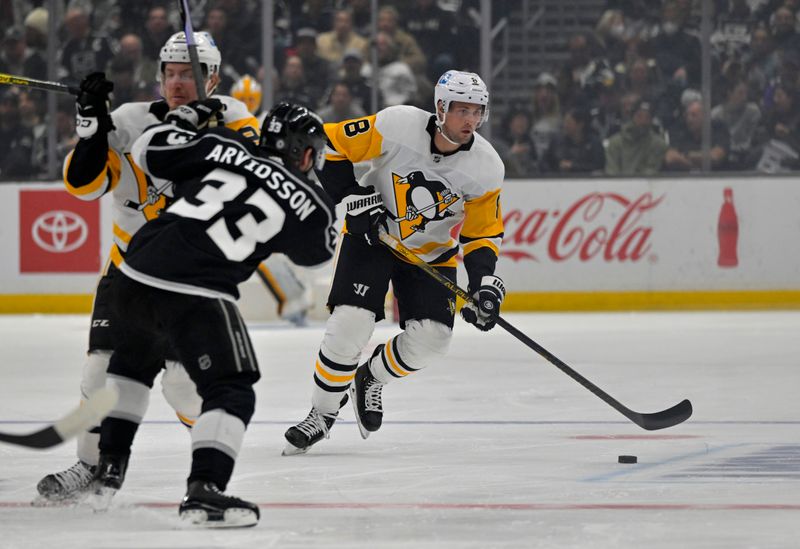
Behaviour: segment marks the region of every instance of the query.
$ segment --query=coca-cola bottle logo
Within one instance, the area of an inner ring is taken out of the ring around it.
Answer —
[[[733,198],[733,191],[730,187],[723,190],[723,203],[720,210],[718,221],[718,233],[719,251],[717,263],[719,267],[728,268],[736,267],[738,264],[738,252],[737,248],[739,227],[738,218],[734,205]]]
[[[654,198],[652,193],[644,193],[632,200],[618,193],[593,192],[579,198],[562,212],[558,209],[538,209],[526,212],[520,209],[512,209],[504,217],[506,236],[500,254],[515,261],[524,260],[540,261],[533,249],[540,242],[546,244],[546,252],[551,261],[561,262],[574,258],[584,262],[600,257],[607,262],[638,262],[651,251],[652,226],[644,223],[644,215],[658,206],[665,196]]]

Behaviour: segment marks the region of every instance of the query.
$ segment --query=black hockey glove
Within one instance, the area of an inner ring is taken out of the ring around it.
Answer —
[[[472,295],[474,301],[465,305],[461,308],[461,316],[467,322],[474,325],[480,330],[485,331],[492,329],[495,325],[500,312],[500,307],[505,295],[505,288],[503,282],[499,277],[492,275],[482,276],[481,285]]]
[[[342,201],[345,207],[345,221],[348,234],[365,239],[370,246],[379,245],[379,234],[380,226],[387,230],[387,211],[383,203],[380,193],[375,191],[373,186],[358,187],[354,193],[345,197]]]
[[[170,123],[184,129],[195,131],[208,127],[215,127],[222,124],[223,116],[222,111],[225,111],[225,106],[218,98],[208,98],[201,101],[194,101],[186,105],[179,106],[168,113],[165,118],[165,122]]]
[[[86,76],[79,85],[80,93],[76,100],[77,113],[76,118],[76,132],[81,139],[93,137],[97,132],[107,133],[114,129],[110,113],[110,101],[109,96],[114,86],[112,82],[107,80],[103,72],[93,72]]]

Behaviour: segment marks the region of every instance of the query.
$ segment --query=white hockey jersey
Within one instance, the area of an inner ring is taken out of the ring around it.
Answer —
[[[151,102],[132,102],[120,106],[110,114],[115,128],[109,133],[105,165],[99,170],[97,165],[87,169],[92,171],[88,175],[85,170],[70,170],[71,163],[79,147],[97,147],[97,143],[89,143],[94,137],[77,143],[76,148],[68,154],[64,161],[63,176],[67,191],[81,200],[92,201],[110,192],[113,196],[112,216],[114,244],[111,251],[111,259],[118,267],[132,237],[147,221],[156,217],[166,206],[168,197],[172,195],[171,182],[153,179],[146,175],[133,160],[130,153],[133,142],[143,133],[144,129],[162,120],[151,111]],[[247,109],[245,104],[229,96],[215,96],[227,106],[223,113],[225,125],[234,130],[248,133],[252,131],[251,138],[256,139],[260,129],[257,120]]]
[[[434,115],[418,108],[404,105],[386,108],[374,115],[324,126],[332,148],[327,151],[326,160],[331,163],[349,161],[360,171],[367,170],[358,180],[362,186],[374,186],[381,194],[389,215],[389,232],[426,261],[435,265],[454,266],[460,238],[465,258],[472,252],[489,248],[496,259],[503,236],[503,224],[500,203],[500,192],[504,176],[504,166],[499,156],[487,141],[476,132],[473,140],[453,153],[439,154],[431,144],[436,130]]]

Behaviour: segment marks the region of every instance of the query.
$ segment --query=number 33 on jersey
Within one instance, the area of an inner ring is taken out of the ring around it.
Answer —
[[[174,181],[176,200],[162,215],[143,226],[133,239],[121,269],[129,277],[149,285],[176,292],[234,300],[238,297],[237,285],[249,278],[260,262],[273,252],[282,252],[298,265],[317,265],[333,257],[335,241],[333,204],[325,192],[303,175],[267,158],[250,140],[227,128],[215,128],[198,134],[166,124],[147,129],[135,144],[131,154],[150,176]],[[188,265],[203,265],[203,270],[191,269]]]

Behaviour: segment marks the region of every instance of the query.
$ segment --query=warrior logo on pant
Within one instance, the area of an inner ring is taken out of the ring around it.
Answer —
[[[399,213],[403,214],[393,219],[399,224],[402,239],[404,239],[415,232],[424,232],[427,224],[431,221],[442,220],[455,214],[448,209],[451,205],[458,201],[460,197],[454,193],[443,183],[437,180],[428,180],[421,171],[414,171],[405,176],[392,173],[395,198]]]

